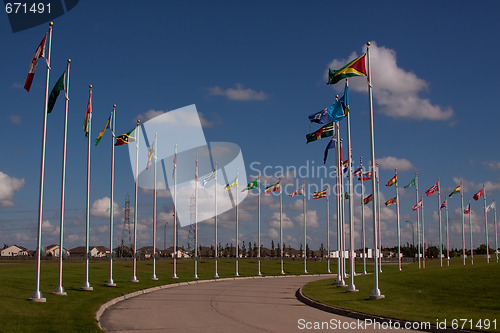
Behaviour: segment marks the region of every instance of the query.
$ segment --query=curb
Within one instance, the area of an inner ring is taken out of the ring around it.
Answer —
[[[295,296],[298,300],[307,305],[318,309],[327,312],[335,314],[360,320],[372,320],[373,322],[386,323],[399,323],[403,329],[405,324],[406,323],[411,321],[408,321],[397,319],[368,314],[363,313],[351,310],[340,308],[320,303],[309,298],[302,293],[302,287],[296,290]],[[448,328],[444,329],[440,329],[435,326],[431,324],[430,329],[424,332],[443,333],[456,333],[479,332],[475,331]],[[422,328],[418,330],[423,331]]]
[[[160,290],[183,286],[203,283],[214,282],[232,281],[237,280],[254,279],[277,278],[302,277],[313,277],[317,276],[320,277],[324,276],[327,277],[331,277],[334,275],[330,273],[328,274],[318,274],[296,275],[261,276],[240,277],[224,278],[213,279],[203,280],[196,280],[184,282],[168,284],[154,287],[137,291],[114,298],[107,302],[101,305],[96,313],[95,317],[100,330],[104,331],[100,323],[100,319],[104,312],[110,307],[122,301],[138,296]]]

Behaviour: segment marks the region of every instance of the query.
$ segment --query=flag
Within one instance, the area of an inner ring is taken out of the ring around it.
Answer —
[[[328,108],[326,108],[318,112],[308,116],[308,117],[311,123],[312,122],[321,124],[325,124],[329,122],[333,121],[328,112]]]
[[[135,142],[135,128],[130,131],[120,136],[116,137],[115,147],[116,146],[118,146],[130,143],[131,142]],[[134,132],[134,134],[131,133]]]
[[[407,185],[403,187],[406,189],[416,185],[415,178]]]
[[[237,186],[238,184],[238,178],[234,178],[236,179],[232,182],[226,185],[224,189],[226,190],[224,191],[227,191]]]
[[[453,194],[460,193],[461,189],[461,186],[460,185],[456,187],[449,195],[450,199],[451,198]]]
[[[350,198],[350,196],[348,192],[345,192],[344,194],[344,198],[345,200],[349,200]]]
[[[112,113],[111,113],[105,125],[104,129],[100,132],[95,141],[95,145],[97,146],[100,141],[106,130],[106,129],[110,128],[111,119],[112,117]],[[149,161],[148,164],[149,166]]]
[[[484,188],[483,187],[480,191],[475,194],[474,193],[473,199],[477,201],[479,198],[479,197],[483,196],[484,192]]]
[[[369,195],[363,199],[363,202],[365,205],[372,201],[373,201],[373,195],[371,194]]]
[[[173,162],[173,171],[172,178],[175,178],[176,169],[177,159],[177,146],[176,144],[175,151]]]
[[[426,191],[425,192],[427,196],[429,196],[436,192],[437,190],[438,192],[439,186],[438,188],[438,183],[437,181],[435,185],[434,185]]]
[[[301,189],[297,189],[299,190],[295,190],[287,196],[292,197],[296,195],[303,195],[303,190]]]
[[[470,212],[470,202],[467,207],[464,211],[464,214],[469,214]]]
[[[197,183],[198,179],[198,158],[196,158],[196,162],[195,173],[195,180]]]
[[[386,185],[386,186],[390,186],[394,185],[397,181],[397,174],[392,178],[390,179]]]
[[[326,164],[326,162],[328,154],[328,150],[331,149],[335,148],[335,143],[336,137],[332,137],[332,138],[328,144],[325,149],[324,156],[324,164]]]
[[[273,185],[267,186],[265,189],[265,193],[270,193],[280,190],[280,181],[279,181]]]
[[[337,122],[341,120],[346,116],[349,109],[348,87],[346,84],[344,95],[334,104],[327,107],[328,115],[332,118],[334,122]]]
[[[446,206],[446,200],[445,200],[440,207],[440,209],[447,207]]]
[[[414,205],[412,209],[414,210],[412,211],[415,211],[422,206],[422,199],[415,205]]]
[[[363,173],[363,169],[361,164],[353,173],[353,176],[358,176],[358,177],[362,175]]]
[[[385,206],[390,206],[388,205],[396,204],[397,199],[395,198],[397,197],[393,197],[393,198],[385,202]]]
[[[346,173],[348,170],[348,160],[346,160],[342,163],[343,173]]]
[[[35,52],[35,53],[31,61],[28,75],[25,83],[24,87],[29,93],[34,76],[36,68],[38,63],[38,59],[42,57],[45,57],[45,44],[47,35],[45,33],[45,35]]]
[[[324,190],[319,192],[314,192],[313,195],[313,199],[317,199],[324,198],[327,196],[327,189]]]
[[[64,72],[58,80],[54,86],[50,94],[48,101],[48,107],[47,112],[51,113],[52,110],[58,97],[61,90],[65,90],[65,78],[66,72]]]
[[[492,202],[488,207],[487,205],[486,211],[488,212],[492,210],[496,210],[496,206],[495,202]]]
[[[246,188],[241,191],[244,192],[242,191],[252,190],[250,189],[258,188],[258,179],[256,179],[254,180],[249,183],[248,184]]]
[[[214,169],[211,173],[207,175],[203,181],[202,185],[204,186],[209,182],[214,179],[215,179],[215,174],[216,170]]]
[[[367,74],[365,66],[365,58],[366,54],[364,54],[350,62],[346,65],[338,70],[329,69],[329,78],[327,84],[334,84],[338,82],[344,78],[356,76],[366,76]]]
[[[308,143],[321,139],[321,138],[330,137],[334,135],[334,129],[333,122],[330,122],[314,132],[309,134],[306,134],[307,143]]]
[[[155,141],[157,140],[154,140],[148,152],[148,161],[147,165],[146,170],[148,169],[152,158],[154,154],[155,148]],[[109,124],[109,119],[108,122]],[[103,131],[102,134],[104,131],[103,129]],[[197,179],[197,176],[196,177]]]
[[[370,171],[363,173],[361,178],[361,176],[358,177],[358,181],[359,179],[361,182],[361,180],[365,181],[373,179],[372,178],[372,172]]]
[[[90,91],[89,97],[88,104],[83,125],[83,128],[85,132],[85,135],[88,136],[90,129],[90,119],[92,110],[91,106],[91,102],[92,92]]]

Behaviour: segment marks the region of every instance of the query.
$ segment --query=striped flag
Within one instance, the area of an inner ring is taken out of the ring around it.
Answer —
[[[100,141],[106,130],[106,129],[110,128],[110,125],[112,117],[112,113],[111,113],[105,125],[104,129],[100,132],[95,141],[95,145],[97,146]],[[149,161],[148,164],[149,166]]]
[[[397,200],[396,197],[393,197],[393,198],[385,202],[385,206],[388,206],[396,203]]]
[[[215,179],[215,174],[216,170],[214,169],[211,173],[207,175],[203,181],[202,186],[204,186],[209,182],[214,179]]]
[[[397,174],[392,178],[390,179],[386,185],[386,186],[390,186],[394,185],[397,181]]]
[[[29,92],[31,87],[35,72],[38,63],[38,59],[42,57],[45,57],[45,44],[47,35],[45,33],[45,35],[35,52],[35,53],[31,61],[28,75],[25,83],[24,88]]]
[[[373,201],[373,195],[371,194],[369,195],[363,199],[363,202],[365,205],[372,201]]]
[[[366,54],[363,55],[353,60],[343,67],[338,70],[329,69],[329,76],[327,84],[334,84],[340,81],[341,79],[354,76],[366,76],[367,74],[365,64],[365,58]]]
[[[414,210],[412,211],[415,211],[422,206],[423,202],[422,203],[422,199],[415,205],[414,205],[412,209]]]
[[[438,192],[439,186],[438,188],[438,183],[437,181],[435,185],[434,185],[426,191],[425,192],[427,196],[429,196],[436,192],[437,190]]]
[[[270,193],[280,190],[280,181],[278,181],[278,182],[272,185],[266,187],[265,189],[265,193]]]
[[[150,165],[151,160],[154,154],[155,148],[155,144],[156,140],[154,140],[148,152],[148,161],[146,169],[147,171]],[[108,121],[109,123],[109,120]]]
[[[461,189],[461,185],[457,186],[449,195],[450,199],[451,198],[453,194],[460,193]]]
[[[442,204],[440,208],[440,209],[445,208],[446,208],[446,199]]]
[[[89,99],[84,121],[83,126],[84,132],[85,130],[85,135],[88,136],[90,129],[90,121],[92,110],[91,102],[92,94],[92,90],[90,90]]]
[[[313,199],[317,199],[324,198],[327,196],[327,189],[324,190],[319,192],[314,192],[313,195]]]
[[[353,172],[353,176],[361,176],[363,172],[362,167],[362,165],[361,165]]]
[[[292,197],[296,195],[303,195],[303,193],[302,189],[297,189],[299,190],[295,190],[287,196]]]

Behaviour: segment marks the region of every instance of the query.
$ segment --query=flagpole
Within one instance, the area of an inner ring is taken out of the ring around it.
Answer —
[[[483,190],[484,206],[485,224],[485,228],[486,246],[486,255],[487,263],[489,263],[490,262],[489,257],[489,248],[488,225],[486,207],[486,199],[485,184],[483,184]],[[496,252],[498,249],[497,247]]]
[[[52,30],[53,22],[49,22],[49,35],[47,61],[45,92],[44,107],[43,123],[41,157],[40,177],[39,198],[38,221],[37,244],[37,261],[36,284],[36,290],[32,294],[31,301],[38,302],[46,302],[46,298],[43,298],[40,289],[40,272],[41,250],[42,225],[43,207],[44,172],[45,162],[46,131],[47,113],[48,109],[47,105],[48,99],[50,64],[51,46]]]
[[[63,258],[63,241],[64,219],[64,212],[65,182],[66,160],[66,154],[67,132],[67,124],[69,93],[69,74],[71,59],[68,59],[67,63],[66,76],[65,110],[63,140],[63,162],[62,166],[61,195],[61,204],[60,227],[59,256],[59,284],[54,293],[54,294],[59,295],[67,295],[62,285]]]
[[[282,218],[282,191],[281,176],[279,181],[280,185],[280,229],[280,248],[281,266],[281,270],[280,274],[284,275],[285,273],[283,267],[283,237]]]
[[[396,196],[397,222],[398,242],[398,267],[400,272],[402,270],[401,263],[401,239],[400,224],[400,220],[399,201],[399,193],[397,175],[397,168],[395,168],[396,182]]]
[[[379,163],[376,163],[376,171],[375,176],[376,174],[377,192],[377,202],[378,210],[377,208],[378,224],[378,228],[377,226],[378,232],[379,250],[379,254],[378,258],[380,263],[379,264],[379,272],[382,273],[382,252],[381,231],[381,221],[380,214],[381,216],[380,199],[380,194],[379,177],[380,179],[379,170]]]
[[[130,280],[130,282],[138,283],[139,281],[136,276],[137,250],[137,223],[138,215],[137,211],[138,205],[138,167],[139,145],[139,130],[140,120],[137,120],[135,132],[136,150],[136,155],[135,178],[135,189],[134,212],[134,241],[133,248],[134,246],[133,255],[133,275]]]
[[[303,181],[302,189],[303,203],[304,224],[304,246],[306,249],[307,241],[307,229],[306,227],[307,223],[306,214],[305,189],[305,181]],[[306,274],[308,273],[307,268],[307,251],[305,251],[304,260],[304,273]]]
[[[418,267],[420,270],[421,266],[421,246],[420,219],[420,215],[418,196],[418,173],[416,173],[415,176],[416,195],[417,219],[417,228],[418,248]]]
[[[331,273],[330,266],[330,228],[329,209],[329,198],[328,194],[329,192],[328,190],[329,188],[327,183],[326,187],[327,191],[326,196],[326,203],[327,223],[327,269],[327,273]]]
[[[446,218],[446,238],[447,256],[447,266],[451,265],[450,264],[449,245],[449,232],[448,213],[448,209],[447,198],[445,198],[445,202]]]
[[[176,272],[177,246],[177,218],[176,197],[176,189],[177,167],[177,144],[175,144],[174,153],[174,170],[173,174],[174,178],[174,211],[173,232],[173,273],[172,277],[173,279],[177,279],[178,277]]]
[[[347,133],[348,155],[348,189],[349,197],[348,201],[349,205],[349,219],[350,253],[350,283],[348,287],[347,292],[357,292],[354,281],[355,271],[355,263],[354,224],[354,212],[353,193],[352,164],[352,149],[351,144],[350,121],[350,111],[348,107],[347,114]],[[348,79],[346,79],[346,87],[348,87]]]
[[[466,263],[465,243],[465,238],[464,215],[463,196],[463,192],[462,181],[460,181],[460,186],[461,202],[462,228],[462,238],[463,256],[463,265],[467,264]]]
[[[496,208],[495,199],[493,199],[494,211],[494,215],[495,233],[495,249],[496,259],[497,263],[499,261],[498,250],[498,236],[497,223],[496,212]]]
[[[238,269],[239,259],[239,253],[238,249],[239,245],[239,233],[238,226],[239,228],[238,221],[238,172],[238,167],[236,170],[236,195],[236,205],[235,209],[236,213],[236,260],[235,265],[236,263],[236,269],[235,276],[240,276]]]
[[[363,179],[364,175],[363,168],[361,168],[361,192],[362,190],[361,199],[361,205],[362,211],[361,209],[362,223],[362,244],[363,250],[362,248],[363,254],[363,275],[367,275],[366,266],[366,243],[365,230],[364,209],[364,201],[363,203],[364,195],[364,190]],[[360,164],[362,167],[362,157],[360,157]]]
[[[91,137],[91,127],[92,111],[90,107],[90,112],[88,117],[88,121],[87,128],[88,129],[87,136],[88,145],[87,146],[87,178],[86,209],[86,251],[85,253],[86,265],[85,281],[81,289],[88,291],[92,291],[93,287],[90,286],[89,279],[89,260],[90,256],[89,251],[89,232],[90,210],[90,159],[91,145],[90,141]],[[89,85],[90,91],[90,97],[92,94],[92,85]],[[91,103],[91,100],[88,101]]]
[[[219,277],[218,272],[217,262],[218,254],[217,234],[217,186],[217,162],[215,162],[215,210],[215,252],[214,256],[215,262],[215,272],[214,277],[217,278]]]
[[[341,175],[342,181],[341,179],[342,185],[342,191],[341,202],[342,207],[341,209],[342,213],[341,217],[342,221],[341,225],[342,235],[341,239],[342,241],[342,268],[344,281],[347,277],[346,260],[347,260],[346,255],[346,240],[345,219],[345,210],[346,212],[345,205],[345,180],[343,174],[343,169]],[[342,147],[342,142],[343,140],[341,138],[341,145]],[[343,161],[342,163],[342,170],[343,168]],[[348,153],[349,155],[349,150]]]
[[[262,275],[261,270],[261,227],[260,204],[261,204],[260,199],[261,190],[260,187],[260,172],[258,175],[258,255],[257,253],[258,259],[258,274],[256,275],[260,276]]]
[[[155,159],[154,166],[154,178],[153,211],[153,273],[151,277],[152,280],[158,280],[156,273],[156,237],[157,203],[157,133],[155,133],[154,144],[154,161]]]
[[[421,211],[422,217],[422,252],[423,258],[422,256],[423,264],[423,268],[425,268],[425,235],[424,212],[423,195],[421,195],[422,206],[422,213]]]
[[[114,162],[115,128],[115,115],[116,103],[113,106],[110,128],[111,127],[111,178],[110,201],[110,276],[108,281],[106,285],[110,287],[115,287],[116,285],[113,280],[113,249],[114,213]]]
[[[341,175],[342,171],[341,150],[340,127],[338,122],[335,122],[336,144],[336,161],[337,165],[336,180],[336,192],[337,214],[337,252],[338,250],[337,271],[336,283],[338,287],[345,286],[344,275],[342,269],[342,259],[341,255],[342,251],[341,228],[341,197],[339,193],[343,194],[342,190]],[[336,97],[338,98],[338,94]]]
[[[440,260],[440,264],[441,268],[443,266],[443,262],[442,258],[443,256],[442,249],[443,245],[442,238],[442,218],[440,205],[441,205],[440,186],[440,179],[438,176],[438,206],[439,226],[439,238],[440,248],[439,252]]]
[[[472,266],[474,264],[473,247],[473,235],[471,219],[471,214],[472,212],[470,208],[470,196],[468,199],[468,207],[469,213],[468,211],[470,234],[470,244],[471,258],[471,262]]]
[[[198,219],[197,212],[197,205],[198,185],[198,155],[196,155],[195,174],[196,177],[195,182],[195,259],[194,274],[194,278],[198,280],[198,247],[197,243],[198,237],[198,224],[197,217]]]
[[[372,92],[371,76],[370,55],[369,50],[370,42],[367,42],[367,53],[368,75],[367,77],[368,81],[369,109],[370,132],[371,156],[371,168],[374,173],[375,170],[375,157],[374,134],[373,107]],[[378,195],[376,191],[376,186],[375,179],[372,178],[372,191],[374,200],[373,201],[373,212],[372,217],[373,219],[374,245],[375,252],[378,246],[377,231],[377,209],[376,204]],[[378,265],[377,260],[375,260],[374,273],[374,288],[370,297],[371,300],[376,300],[384,298],[385,296],[381,294],[379,287],[379,280]]]

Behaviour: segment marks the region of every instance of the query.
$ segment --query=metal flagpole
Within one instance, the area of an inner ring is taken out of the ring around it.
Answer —
[[[65,99],[65,114],[64,123],[63,146],[63,157],[61,189],[61,204],[60,227],[59,254],[59,284],[54,293],[54,294],[59,295],[67,295],[62,285],[63,258],[64,249],[63,242],[64,218],[64,204],[65,182],[66,160],[66,152],[67,130],[67,123],[69,94],[69,72],[71,59],[68,59],[67,63],[66,76],[66,81],[65,88],[66,86]]]
[[[239,260],[239,253],[238,249],[239,245],[239,241],[238,218],[238,167],[236,170],[236,208],[235,206],[236,214],[236,264],[236,269],[235,276],[239,276],[238,268]]]
[[[471,215],[472,211],[470,208],[470,196],[468,199],[468,207],[469,213],[468,211],[470,234],[470,244],[471,258],[471,262],[472,266],[474,264],[473,247],[473,235],[471,219]]]
[[[440,247],[439,251],[440,261],[440,265],[442,268],[443,264],[443,259],[442,261],[443,255],[442,250],[443,246],[442,237],[442,220],[441,211],[440,204],[441,206],[440,185],[440,179],[438,176],[438,183],[437,181],[438,187],[438,205],[439,225],[439,241]]]
[[[261,193],[260,184],[260,172],[257,177],[258,181],[258,255],[258,274],[256,275],[260,276],[262,275],[261,270],[261,241],[260,224],[261,220],[260,211],[260,197]]]
[[[89,232],[90,210],[90,158],[91,142],[90,144],[91,135],[92,109],[90,106],[90,113],[88,119],[87,130],[88,128],[87,139],[88,143],[87,148],[87,182],[86,205],[86,251],[85,253],[86,265],[85,281],[82,287],[83,290],[90,291],[94,288],[90,286],[89,279],[89,260],[90,256],[89,249]],[[90,91],[90,97],[92,94],[92,85],[89,85]],[[91,104],[91,96],[89,102]]]
[[[367,78],[368,82],[369,108],[370,116],[369,115],[370,127],[371,163],[371,169],[374,174],[375,170],[375,157],[374,134],[373,109],[372,90],[371,78],[370,55],[369,50],[370,42],[367,42],[367,60],[368,74]],[[376,201],[377,203],[378,194],[376,191],[376,183],[374,178],[372,177],[373,212],[372,216],[373,220],[374,245],[375,252],[378,247],[377,230],[377,208]],[[381,294],[379,287],[379,280],[378,263],[375,257],[374,264],[374,288],[370,297],[371,300],[376,300],[384,298],[385,296]]]
[[[415,176],[416,195],[417,217],[417,236],[418,246],[417,244],[418,250],[418,255],[417,253],[418,259],[418,267],[420,270],[421,266],[421,246],[420,219],[420,215],[418,196],[418,173],[416,173]]]
[[[173,279],[177,279],[178,277],[176,272],[177,246],[177,219],[176,198],[176,189],[177,167],[177,144],[175,144],[174,153],[174,169],[173,173],[174,179],[174,211],[173,232],[173,273],[172,277]]]
[[[350,283],[347,290],[349,292],[357,292],[354,281],[355,271],[355,255],[354,232],[354,213],[353,192],[352,165],[352,149],[351,144],[350,121],[350,110],[348,105],[347,116],[347,133],[348,155],[348,191],[349,199],[348,197],[349,209],[349,225],[350,247],[350,252],[349,256],[350,260]],[[348,86],[348,79],[346,79],[346,86]]]
[[[306,211],[305,192],[305,181],[303,181],[302,191],[303,199],[303,204],[304,224],[304,245],[306,249],[307,239],[307,231],[306,224],[307,226]],[[307,254],[305,250],[304,261],[304,273],[307,274]]]
[[[40,179],[39,196],[38,221],[37,244],[37,260],[36,283],[36,290],[32,294],[31,301],[40,302],[46,302],[46,298],[43,298],[40,289],[40,272],[41,250],[42,225],[43,207],[44,172],[45,162],[45,150],[46,132],[46,128],[48,105],[47,107],[48,98],[50,66],[51,44],[53,22],[49,22],[49,29],[48,52],[46,60],[47,69],[46,70],[46,78],[45,91],[44,108],[43,123],[41,155]]]
[[[214,256],[215,262],[215,272],[214,277],[217,278],[219,277],[218,272],[217,262],[218,258],[218,253],[217,234],[217,186],[217,162],[215,162],[215,188],[215,252]]]
[[[493,199],[494,216],[495,232],[495,249],[496,259],[497,263],[499,261],[498,250],[498,236],[497,223],[496,212],[496,208],[495,199]]]
[[[336,144],[336,161],[337,165],[336,180],[336,191],[337,213],[337,244],[338,258],[336,283],[338,287],[345,286],[344,275],[342,268],[342,227],[341,229],[342,220],[341,195],[343,195],[341,177],[342,177],[341,144],[339,124],[338,122],[335,122]]]
[[[377,206],[378,225],[377,229],[378,233],[379,251],[379,257],[378,255],[379,265],[379,272],[382,273],[382,252],[381,231],[381,220],[380,216],[381,214],[380,201],[380,197],[379,174],[379,163],[376,163],[376,171],[375,176],[376,174],[377,192]]]
[[[421,195],[422,207],[422,213],[421,211],[422,217],[422,252],[423,268],[425,268],[425,230],[424,225],[425,227],[424,220],[424,208],[423,199],[423,195]]]
[[[463,190],[462,181],[460,181],[460,186],[461,202],[461,206],[462,224],[462,239],[463,257],[463,265],[467,264],[466,263],[465,243],[465,234],[464,219],[464,215],[463,196]]]
[[[139,282],[136,276],[137,250],[137,222],[138,216],[137,212],[138,202],[138,166],[139,144],[139,130],[140,120],[137,120],[136,128],[135,132],[136,150],[136,155],[135,178],[135,189],[134,212],[134,241],[133,248],[134,246],[133,255],[133,275],[130,280],[130,281],[135,283]]]
[[[343,173],[343,162],[341,159],[341,177],[342,191],[340,199],[341,201],[341,237],[342,257],[341,255],[342,261],[342,265],[343,279],[345,280],[347,277],[346,267],[345,246],[345,185]],[[341,138],[341,145],[342,147],[342,142],[343,140]]]
[[[366,266],[366,243],[365,230],[364,209],[364,201],[363,203],[364,195],[364,190],[363,179],[364,175],[363,168],[361,168],[361,192],[362,190],[361,197],[361,208],[362,228],[362,239],[363,267],[363,275],[367,275]],[[360,164],[362,167],[362,157],[360,157]]]
[[[197,205],[198,185],[198,155],[196,155],[195,174],[195,211],[194,215],[195,219],[195,259],[194,274],[194,278],[198,280],[198,247],[197,243],[198,239],[198,224],[197,217],[198,219],[197,212]]]
[[[486,255],[487,263],[489,263],[490,262],[489,257],[489,248],[488,225],[486,207],[486,199],[485,184],[483,184],[483,190],[484,206],[485,224],[485,228],[486,246]],[[496,251],[498,250],[496,249],[495,249]]]
[[[327,224],[327,269],[327,273],[331,273],[330,266],[330,228],[329,209],[329,197],[328,192],[329,194],[329,188],[327,183],[326,188],[327,192],[326,193],[326,204]]]
[[[281,267],[281,272],[279,272],[283,275],[285,274],[283,264],[283,237],[282,218],[282,195],[281,176],[279,181],[280,193],[280,247]]]
[[[152,280],[158,280],[156,273],[156,233],[157,203],[157,147],[157,133],[155,133],[154,144],[154,191],[153,198],[154,196],[153,203],[153,273],[151,277]]]
[[[398,243],[398,267],[400,272],[402,270],[401,263],[401,242],[400,223],[399,203],[399,192],[398,187],[397,172],[397,168],[395,168],[396,182],[396,195],[397,223]]]
[[[448,209],[447,198],[445,198],[445,202],[446,218],[446,239],[447,257],[447,265],[448,267],[450,263],[449,244],[449,232],[448,213]]]
[[[111,118],[111,122],[110,126],[111,130],[111,175],[110,188],[111,186],[110,193],[110,275],[106,285],[110,287],[115,287],[116,283],[113,280],[113,242],[114,206],[113,207],[114,201],[114,162],[115,128],[115,113],[116,105],[114,103]]]

